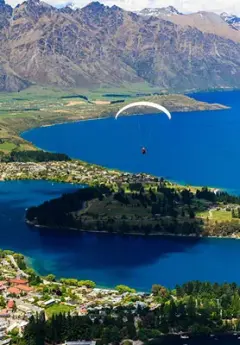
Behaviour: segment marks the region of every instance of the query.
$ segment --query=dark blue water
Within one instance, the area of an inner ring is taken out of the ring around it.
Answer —
[[[174,113],[170,122],[165,115],[121,117],[116,121],[112,118],[60,125],[36,129],[23,134],[24,138],[31,141],[39,147],[48,150],[68,153],[70,156],[106,166],[134,172],[144,171],[178,181],[196,185],[205,185],[226,188],[235,193],[240,193],[240,91],[233,92],[223,92],[201,93],[194,95],[198,100],[221,103],[232,107],[228,110],[179,113]],[[145,156],[140,154],[141,146],[146,146],[149,153]]]
[[[87,233],[83,234],[69,231],[57,233],[49,229],[42,230],[29,228],[24,221],[25,208],[31,205],[37,205],[47,199],[54,198],[65,192],[70,192],[76,189],[74,185],[58,184],[40,181],[0,182],[0,247],[17,251],[26,255],[35,269],[42,274],[54,273],[59,277],[76,277],[80,279],[91,279],[95,281],[101,286],[113,287],[118,284],[126,284],[142,290],[148,290],[153,283],[158,283],[171,287],[189,280],[195,279],[224,282],[236,281],[240,284],[239,266],[240,258],[240,241],[234,240],[204,239],[200,240],[183,238],[159,238],[125,237]]]
[[[74,190],[74,186],[35,181],[36,182],[0,182],[0,246],[22,252],[28,257],[34,267],[42,274],[54,273],[59,277],[76,277],[82,279],[92,279],[102,286],[112,287],[118,284],[126,284],[142,290],[148,290],[154,282],[170,287],[194,279],[223,282],[235,281],[240,284],[238,269],[240,258],[240,241],[235,240],[167,238],[123,237],[111,235],[81,234],[67,231],[59,233],[51,230],[32,230],[24,222],[25,208],[59,195],[64,192]],[[45,149],[67,153],[88,161],[132,171],[146,171],[195,184],[203,184],[220,186],[240,193],[240,144],[239,92],[196,94],[197,99],[223,103],[232,106],[232,110],[209,112],[175,113],[171,122],[163,116],[148,116],[121,118],[117,121],[110,119],[77,123],[37,129],[24,134],[25,138]],[[145,157],[140,154],[141,145],[147,145],[149,152]]]

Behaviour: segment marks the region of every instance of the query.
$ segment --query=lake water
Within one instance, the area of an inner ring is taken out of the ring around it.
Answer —
[[[240,91],[228,92],[201,93],[194,95],[195,98],[213,103],[217,102],[230,106],[230,110],[178,113],[173,113],[171,122],[163,115],[121,117],[117,120],[111,118],[99,120],[85,121],[36,129],[23,134],[24,138],[31,141],[39,147],[47,150],[67,153],[72,157],[79,158],[86,161],[124,170],[134,172],[144,171],[178,181],[196,185],[205,185],[225,188],[235,193],[240,193]],[[148,148],[148,154],[144,156],[140,153],[142,145]]]
[[[118,284],[126,284],[141,290],[148,290],[154,282],[170,287],[194,279],[224,282],[234,281],[240,284],[238,269],[240,258],[240,241],[228,239],[221,240],[217,239],[159,238],[125,237],[110,235],[68,232],[58,232],[46,229],[42,230],[29,228],[24,221],[25,208],[58,196],[64,192],[75,190],[76,186],[39,181],[0,182],[0,247],[21,252],[27,256],[34,268],[42,274],[54,273],[59,277],[76,277],[80,279],[92,279],[102,286],[112,287]],[[213,112],[175,113],[171,122],[163,116],[145,116],[122,118],[117,121],[109,119],[62,125],[38,129],[25,133],[24,137],[42,148],[54,151],[64,152],[88,161],[131,171],[145,171],[195,184],[205,184],[225,187],[240,194],[240,144],[239,92],[199,94],[195,97],[213,102],[221,102],[232,106],[231,110]],[[147,145],[149,152],[145,157],[140,154],[141,145]]]
[[[73,185],[59,184],[43,181],[16,181],[12,182],[0,182],[0,247],[20,252],[27,256],[33,267],[42,274],[54,273],[59,277],[76,277],[80,279],[91,279],[95,281],[101,286],[113,287],[118,284],[126,284],[142,290],[148,290],[153,283],[158,283],[171,287],[193,279],[205,280],[222,282],[227,281],[235,281],[240,284],[239,268],[240,256],[240,241],[228,239],[224,240],[217,239],[165,238],[124,237],[112,235],[70,232],[58,232],[48,229],[33,229],[27,226],[24,220],[25,209],[30,206],[39,204],[48,199],[57,197],[63,193],[73,191],[77,188]]]

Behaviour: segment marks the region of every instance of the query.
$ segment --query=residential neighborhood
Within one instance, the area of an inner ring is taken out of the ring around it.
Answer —
[[[91,281],[79,281],[76,279],[61,279],[57,282],[54,276],[50,275],[46,277],[38,277],[34,271],[26,267],[24,258],[21,254],[17,254],[10,251],[0,251],[0,270],[0,345],[2,345],[10,343],[13,335],[21,336],[31,317],[44,313],[46,319],[51,318],[54,314],[65,313],[82,316],[86,315],[97,314],[103,317],[110,312],[114,318],[114,308],[127,306],[131,308],[133,314],[140,307],[150,307],[152,310],[158,306],[154,301],[153,295],[145,293],[136,292],[134,289],[121,285],[113,289],[105,289],[95,287],[95,283]],[[77,342],[67,342],[68,345],[76,344],[81,345],[86,343]],[[18,266],[24,266],[23,270]]]
[[[100,166],[95,165],[76,160],[69,161],[56,161],[36,163],[32,162],[28,162],[24,163],[22,162],[0,163],[0,181],[13,180],[23,180],[27,179],[38,180],[49,180],[59,182],[66,182],[70,183],[94,185],[103,183],[107,185],[116,183],[127,183],[136,181],[143,183],[151,183],[158,182],[158,178],[152,175],[140,173],[138,174],[124,173],[117,170],[104,168]]]

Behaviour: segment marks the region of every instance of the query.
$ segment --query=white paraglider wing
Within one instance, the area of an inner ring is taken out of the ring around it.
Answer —
[[[146,102],[143,101],[139,102],[135,102],[127,105],[120,109],[117,113],[115,117],[116,120],[120,114],[126,110],[133,107],[143,106],[146,107],[150,107],[155,108],[159,110],[167,115],[169,119],[171,119],[171,115],[169,111],[164,107],[156,103],[150,102]]]

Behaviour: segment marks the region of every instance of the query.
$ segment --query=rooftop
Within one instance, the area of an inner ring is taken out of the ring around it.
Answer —
[[[13,300],[9,300],[7,304],[7,306],[10,310],[11,309],[14,307],[15,303]]]
[[[29,292],[33,290],[31,287],[24,285],[19,284],[21,285],[16,285],[16,288],[22,291]]]
[[[26,284],[29,282],[27,281],[28,280],[15,278],[13,279],[8,280],[11,282],[9,283],[16,284]]]
[[[8,293],[13,294],[17,294],[17,295],[21,293],[21,292],[18,288],[14,287],[10,287],[8,290]]]

